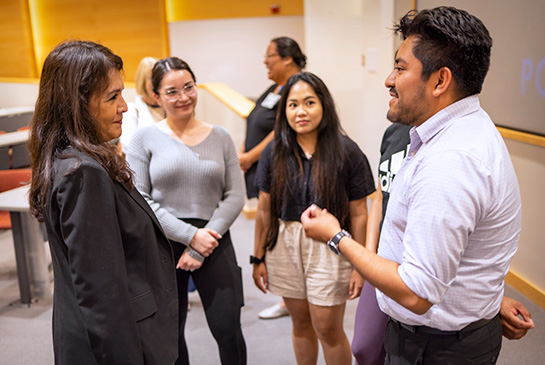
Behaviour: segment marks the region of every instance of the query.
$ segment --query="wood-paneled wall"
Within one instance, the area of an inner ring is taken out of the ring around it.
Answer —
[[[0,42],[1,49],[0,66],[0,77],[15,77],[30,78],[38,76],[45,58],[56,45],[66,39],[79,39],[96,41],[110,48],[124,60],[126,81],[133,81],[137,66],[142,58],[148,56],[161,58],[169,56],[168,41],[168,33],[164,0],[112,0],[107,2],[100,0],[88,0],[84,1],[72,0],[0,0],[0,19],[1,23]]]
[[[27,0],[0,0],[0,76],[6,77],[23,78],[36,78],[38,74],[35,61],[33,41]]]

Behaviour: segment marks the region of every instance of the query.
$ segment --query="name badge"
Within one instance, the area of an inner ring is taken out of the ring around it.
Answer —
[[[281,95],[270,92],[267,96],[263,101],[261,104],[264,107],[268,109],[273,109],[280,99],[281,97]]]

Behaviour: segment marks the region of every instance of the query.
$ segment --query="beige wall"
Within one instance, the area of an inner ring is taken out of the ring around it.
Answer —
[[[302,16],[276,16],[274,17],[261,17],[209,20],[198,20],[174,22],[169,24],[171,55],[179,57],[188,62],[200,83],[209,82],[222,82],[249,98],[258,98],[273,82],[267,78],[267,72],[263,62],[267,47],[271,39],[281,36],[287,36],[295,39],[305,53],[304,20]]]
[[[0,108],[21,107],[34,106],[38,93],[38,81],[25,83],[17,82],[0,82]]]
[[[521,192],[522,204],[522,232],[518,251],[511,265],[512,270],[538,288],[545,294],[545,266],[542,261],[545,256],[545,193],[543,187],[543,181],[545,181],[545,148],[511,140],[506,139],[506,143],[510,153],[516,172]]]
[[[385,117],[388,106],[389,95],[384,85],[384,79],[391,69],[393,62],[393,38],[389,29],[393,20],[393,0],[345,0],[334,2],[319,0],[305,0],[305,31],[309,60],[309,70],[315,73],[324,80],[334,97],[343,126],[350,137],[356,141],[367,156],[374,172],[378,170],[379,148],[383,132],[390,124]],[[375,69],[368,61],[376,55]],[[365,59],[365,66],[362,62],[362,55]]]

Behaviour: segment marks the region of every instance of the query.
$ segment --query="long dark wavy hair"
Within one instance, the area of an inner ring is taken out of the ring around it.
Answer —
[[[31,156],[32,178],[29,195],[30,211],[39,221],[43,221],[43,210],[46,204],[46,198],[54,177],[52,173],[53,161],[58,158],[72,158],[66,149],[71,147],[87,154],[96,160],[108,173],[111,179],[133,188],[132,173],[124,159],[115,152],[115,146],[102,140],[98,123],[89,110],[89,104],[92,97],[105,91],[108,87],[110,70],[123,71],[123,60],[106,47],[90,41],[68,41],[60,44],[48,55],[44,63],[39,86],[39,92],[32,121],[30,127],[30,138],[28,144]]]
[[[283,201],[294,192],[294,186],[301,186],[303,179],[303,164],[297,146],[296,133],[289,125],[286,114],[286,105],[291,88],[298,82],[304,82],[311,86],[321,102],[323,110],[322,119],[318,127],[318,138],[313,158],[312,177],[315,187],[314,201],[319,203],[338,218],[342,226],[350,229],[348,192],[346,188],[346,181],[348,174],[344,163],[339,163],[346,160],[346,153],[343,147],[342,140],[344,133],[338,117],[333,99],[328,89],[321,79],[309,72],[302,72],[290,77],[283,90],[278,109],[277,120],[274,131],[274,147],[271,168],[270,207],[270,227],[267,237],[266,247],[270,249],[274,248],[278,235],[279,219]]]

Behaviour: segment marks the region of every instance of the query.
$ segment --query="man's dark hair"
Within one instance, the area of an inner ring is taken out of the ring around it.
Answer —
[[[465,11],[450,7],[441,6],[436,8],[423,10],[419,12],[413,10],[407,13],[394,28],[396,34],[401,34],[404,40],[410,36],[417,37],[412,50],[415,57],[423,64],[422,75],[423,80],[428,79],[432,73],[443,67],[450,69],[456,82],[458,94],[462,98],[467,96],[480,93],[490,65],[490,52],[492,45],[492,40],[487,29],[481,20]]]

